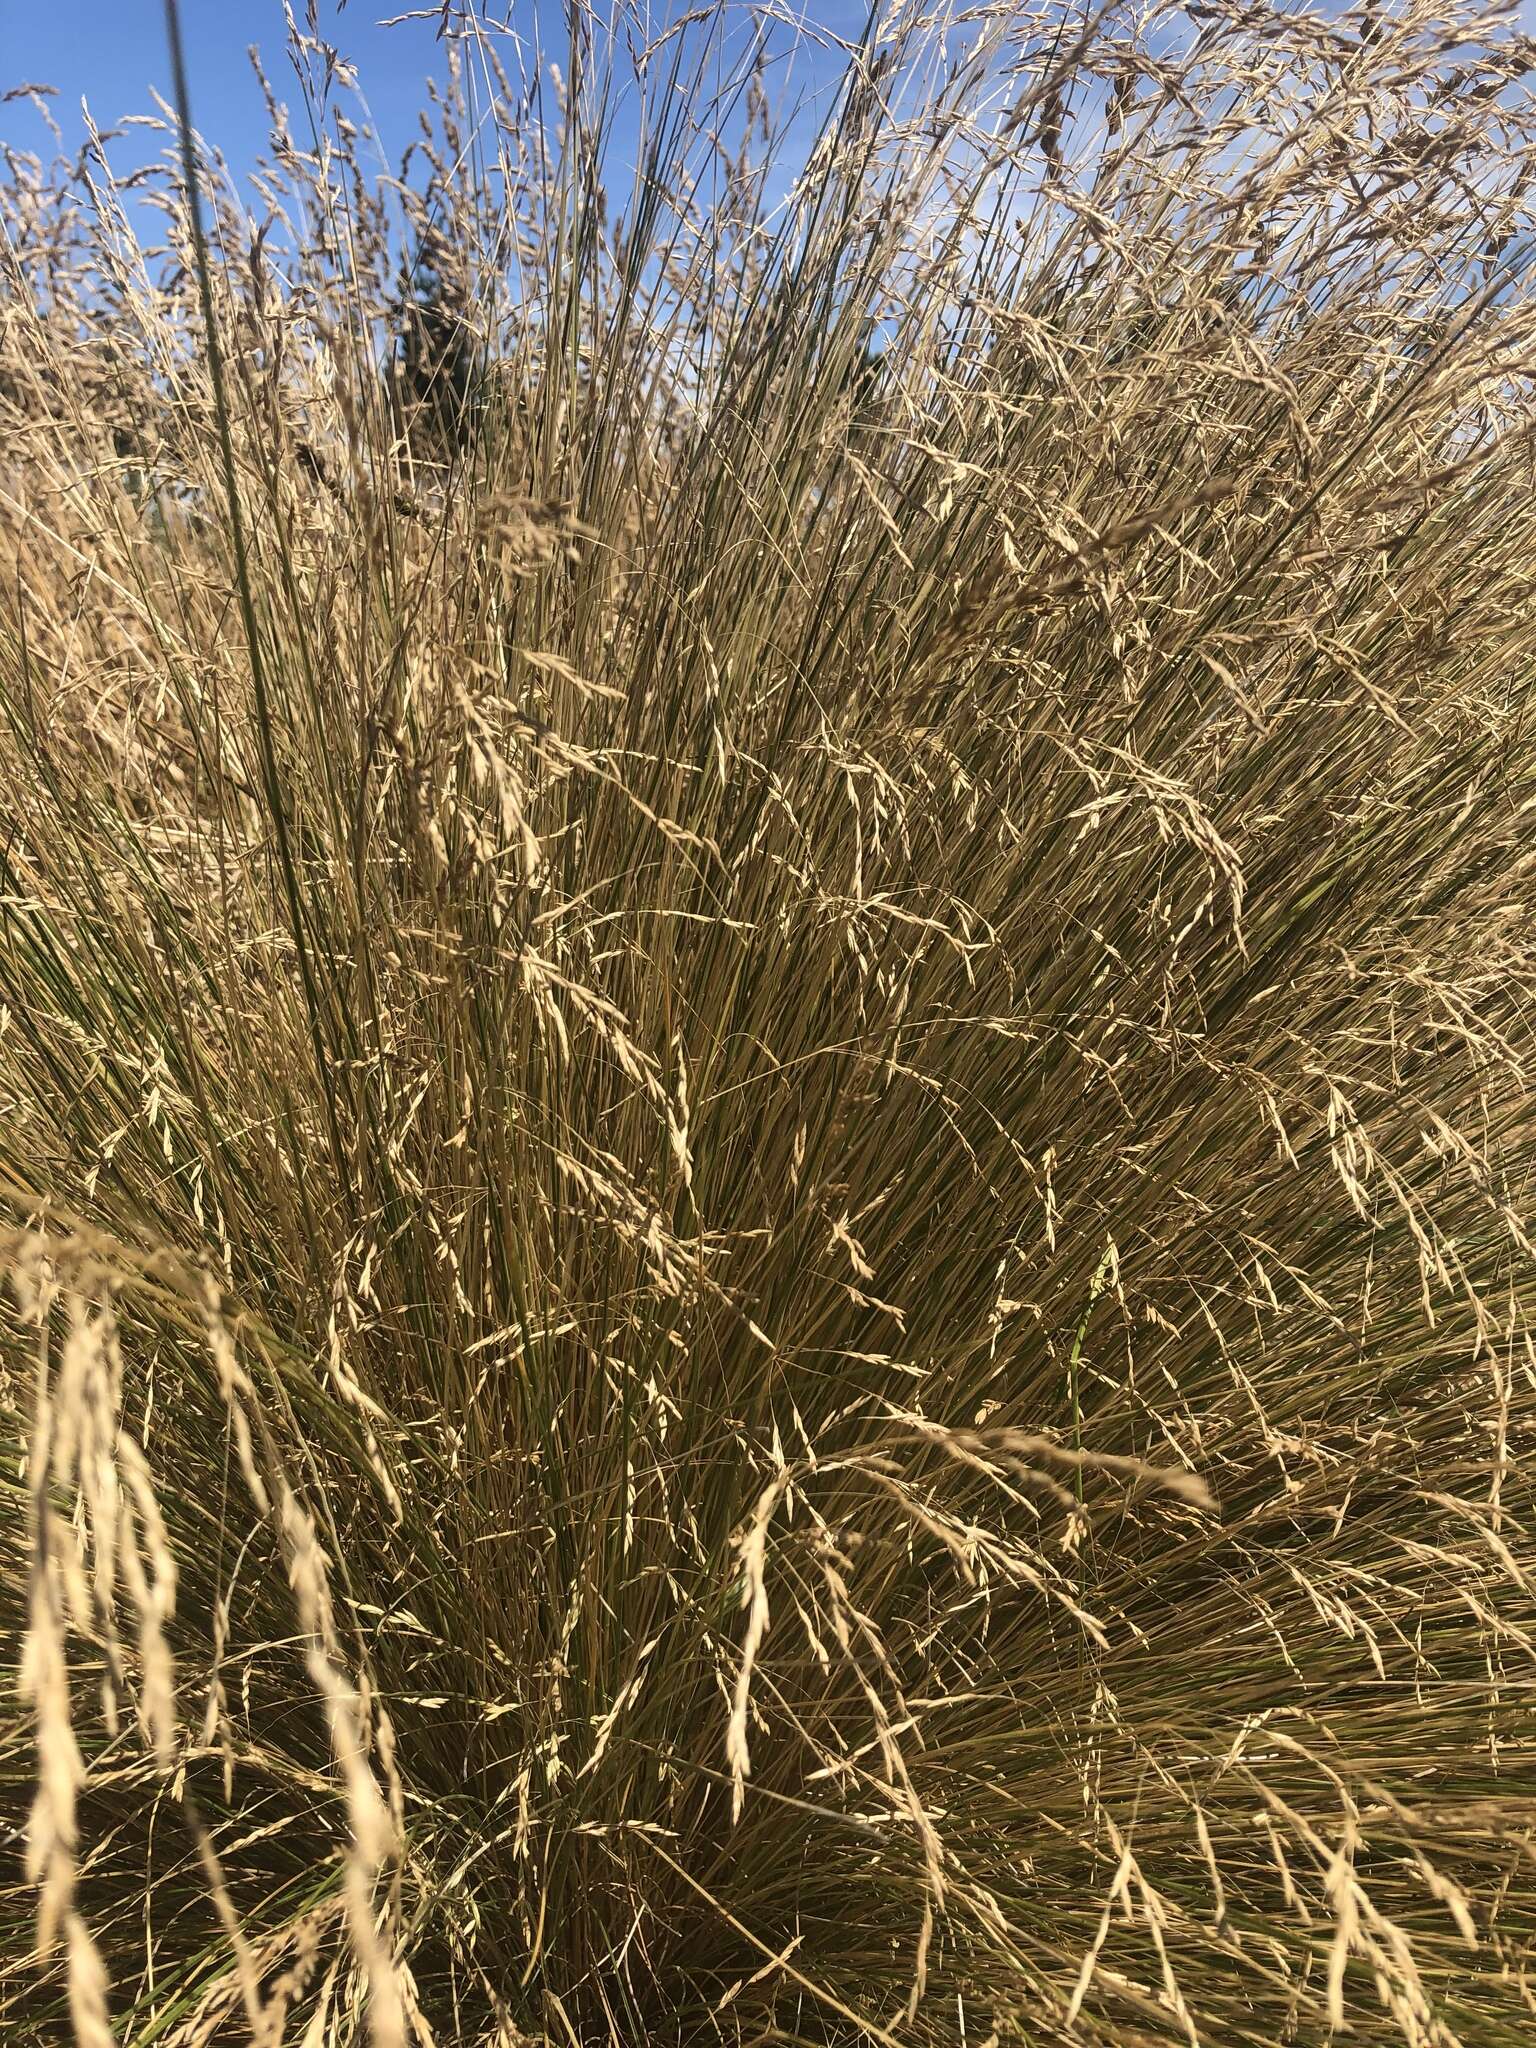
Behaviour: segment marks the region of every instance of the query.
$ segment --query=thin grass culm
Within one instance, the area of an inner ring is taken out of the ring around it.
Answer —
[[[179,40],[144,166],[119,173],[111,134],[49,162],[0,143],[0,1648],[0,2025],[7,2043],[105,2048],[1176,2048],[1511,2048],[1536,2033],[1536,1113],[1536,504],[1535,51],[1515,10],[1368,0],[1346,8],[1139,5],[877,9],[867,18],[574,6],[537,24],[446,5],[419,138],[388,171],[346,59],[295,9],[264,161],[242,184],[200,134]]]

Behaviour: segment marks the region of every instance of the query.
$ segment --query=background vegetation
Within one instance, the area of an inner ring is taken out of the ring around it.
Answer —
[[[0,1185],[4,1195],[0,1808],[17,1844],[0,1883],[0,2013],[8,2041],[122,2044],[902,2043],[1511,2044],[1531,2038],[1533,1883],[1532,819],[1536,782],[1529,46],[1509,22],[1417,1],[1342,11],[1154,5],[873,16],[808,144],[748,23],[573,12],[553,62],[449,9],[450,76],[404,176],[374,179],[345,69],[305,25],[253,212],[169,114],[162,168],[125,194],[94,143],[75,165],[5,157],[0,409]],[[143,248],[124,206],[159,205],[165,246]]]

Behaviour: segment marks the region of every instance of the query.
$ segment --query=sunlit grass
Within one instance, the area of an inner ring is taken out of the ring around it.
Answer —
[[[1533,1912],[1531,1168],[1533,493],[1527,43],[1440,5],[1279,14],[880,16],[851,52],[819,140],[782,118],[741,26],[572,20],[557,71],[454,12],[450,82],[412,175],[382,187],[337,70],[311,41],[254,217],[167,120],[163,253],[138,247],[102,154],[50,167],[11,156],[0,193],[0,1152],[4,1473],[0,1783],[17,1850],[0,1888],[5,2039],[105,2047],[871,2042],[909,2044],[1514,2044],[1530,2037]],[[427,257],[401,309],[403,248]]]

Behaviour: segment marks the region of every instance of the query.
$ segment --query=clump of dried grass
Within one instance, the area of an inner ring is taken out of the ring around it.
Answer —
[[[1530,2026],[1532,1577],[1531,904],[1530,47],[1508,21],[1410,4],[1322,16],[1215,6],[881,15],[847,48],[822,126],[775,122],[780,31],[575,14],[558,68],[450,9],[449,70],[412,177],[371,183],[345,71],[306,24],[254,220],[174,115],[151,177],[167,249],[138,246],[101,143],[74,165],[6,158],[0,474],[0,1179],[12,1304],[0,1348],[9,1507],[0,1627],[19,1686],[0,1761],[24,1865],[0,1894],[1,2014],[17,2040],[199,2044],[858,2040],[907,2043],[1515,2042]],[[401,315],[402,248],[429,253],[436,296]]]

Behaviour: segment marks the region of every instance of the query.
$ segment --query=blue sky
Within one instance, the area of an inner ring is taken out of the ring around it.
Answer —
[[[171,99],[163,0],[0,0],[0,94],[26,82],[58,88],[49,104],[71,155],[83,141],[82,98],[100,130],[110,130],[123,116],[152,113],[152,89]],[[268,144],[265,110],[246,50],[258,46],[277,96],[295,114],[297,139],[305,141],[297,82],[287,59],[283,0],[180,0],[194,120],[207,141],[221,150],[238,177],[249,171]],[[417,113],[425,103],[424,81],[445,68],[435,9],[425,0],[318,0],[319,34],[350,60],[392,166],[417,132]],[[547,54],[560,57],[565,39],[560,0],[479,0],[480,18],[508,24],[530,46],[538,44],[541,19]],[[25,101],[0,102],[0,142],[50,158],[56,147],[41,116]],[[866,16],[865,0],[801,0],[809,20],[842,36],[858,36]],[[781,72],[778,83],[792,101],[839,72],[833,53],[800,53],[791,79]],[[131,127],[110,145],[109,155],[120,173],[160,153],[165,138]],[[684,11],[686,0],[653,0],[650,17],[657,26]],[[294,0],[294,11],[303,24],[306,0]],[[413,12],[430,17],[388,21]]]
[[[53,109],[71,148],[81,139],[80,102],[84,96],[99,127],[106,128],[124,115],[151,112],[151,88],[171,98],[163,0],[0,0],[0,91],[24,82],[57,86]],[[182,19],[196,124],[239,171],[248,168],[265,146],[267,122],[246,52],[251,43],[260,47],[280,100],[297,101],[286,54],[282,0],[182,0]],[[320,33],[357,61],[365,93],[393,157],[411,140],[426,74],[441,69],[442,48],[429,21],[408,21],[385,30],[380,19],[407,11],[417,0],[354,0],[341,12],[334,0],[322,0]],[[52,141],[30,105],[0,105],[0,140],[47,154]],[[130,134],[112,154],[126,163],[143,157],[150,144]]]
[[[59,88],[52,106],[72,152],[83,138],[79,109],[82,96],[104,130],[124,115],[148,113],[152,87],[170,98],[163,0],[0,0],[0,94],[26,81]],[[295,106],[298,98],[286,57],[283,0],[180,0],[196,124],[239,173],[249,168],[267,141],[264,111],[246,53],[251,43],[260,46],[279,98]],[[435,17],[381,25],[391,16],[439,11],[428,0],[318,0],[319,32],[356,63],[363,92],[393,162],[413,137],[425,78],[443,67]],[[541,10],[550,54],[558,54],[564,39],[560,0],[477,0],[481,17],[505,22],[534,42]],[[793,0],[786,8],[845,37],[857,36],[866,15],[865,0]],[[0,104],[0,141],[47,156],[54,147],[45,126],[28,104]],[[830,54],[796,60],[798,91],[832,75],[837,68]],[[131,130],[113,150],[114,162],[127,166],[154,152],[154,141]],[[656,24],[685,10],[690,0],[648,0]],[[1518,15],[1525,25],[1536,23],[1536,0],[1522,0]],[[301,21],[307,0],[293,0]]]

